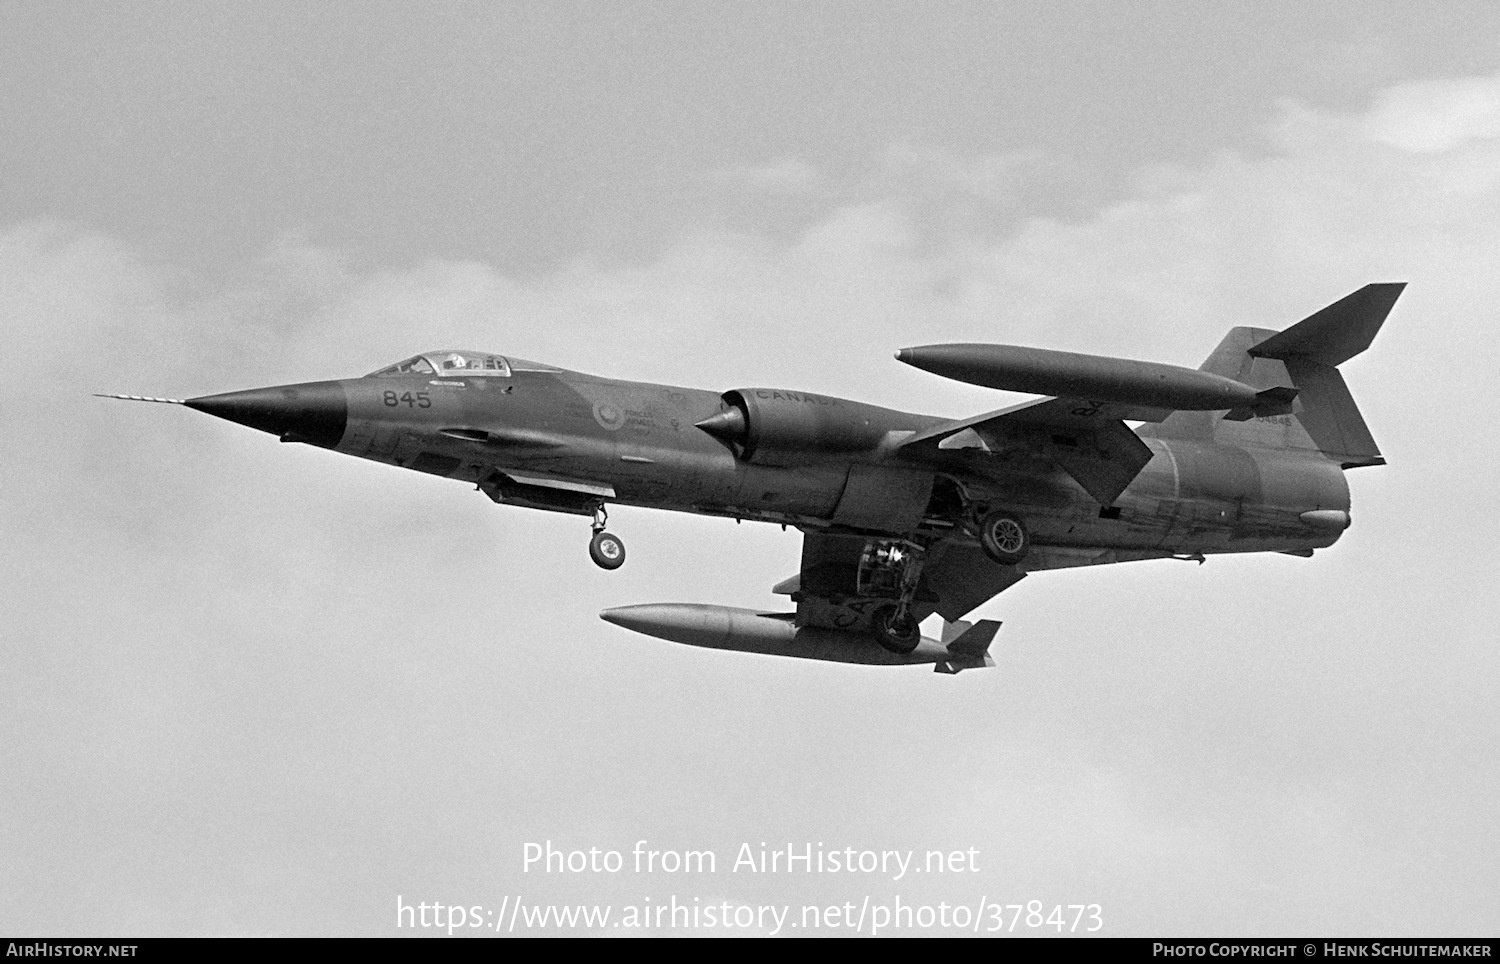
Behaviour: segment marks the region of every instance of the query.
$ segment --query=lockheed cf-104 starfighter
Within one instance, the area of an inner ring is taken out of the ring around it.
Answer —
[[[110,396],[178,404],[301,443],[469,483],[498,503],[579,515],[591,519],[590,556],[603,569],[617,569],[625,559],[624,543],[606,527],[608,504],[622,504],[792,525],[804,533],[800,571],[772,590],[792,598],[793,611],[775,612],[681,603],[628,606],[602,612],[608,622],[660,638],[713,648],[866,664],[932,663],[941,673],[988,665],[997,621],[961,622],[972,610],[1034,571],[1172,557],[1200,561],[1214,553],[1271,551],[1306,556],[1335,543],[1351,521],[1346,469],[1385,463],[1337,367],[1368,347],[1405,286],[1372,283],[1282,331],[1235,326],[1199,368],[994,344],[948,344],[902,349],[898,360],[946,378],[1043,396],[959,421],[909,413],[809,392],[756,387],[709,391],[610,379],[484,351],[429,351],[359,378],[302,383],[179,400]],[[924,638],[918,624],[934,613],[945,621],[941,639]]]

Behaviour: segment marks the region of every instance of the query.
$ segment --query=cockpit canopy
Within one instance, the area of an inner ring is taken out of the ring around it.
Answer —
[[[414,374],[449,374],[471,376],[510,376],[512,369],[506,357],[486,353],[458,350],[442,350],[422,354],[371,373],[365,377],[385,377]]]
[[[492,353],[446,349],[423,353],[401,362],[370,373],[363,377],[389,377],[411,375],[427,375],[463,377],[484,376],[506,377],[518,372],[560,373],[565,371],[555,366],[511,356],[500,356]]]

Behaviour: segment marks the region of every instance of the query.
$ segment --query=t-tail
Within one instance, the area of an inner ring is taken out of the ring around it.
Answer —
[[[1140,435],[1164,438],[1195,439],[1242,447],[1302,451],[1320,454],[1346,469],[1385,463],[1337,366],[1367,349],[1405,287],[1405,283],[1380,283],[1367,285],[1281,332],[1251,327],[1234,327],[1198,370],[1242,381],[1274,397],[1278,390],[1290,400],[1284,413],[1238,418],[1209,412],[1179,411],[1155,426],[1143,426]]]

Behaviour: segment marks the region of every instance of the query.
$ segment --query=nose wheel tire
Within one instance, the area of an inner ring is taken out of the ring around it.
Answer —
[[[897,618],[898,609],[895,605],[881,607],[873,613],[871,619],[871,628],[878,644],[887,650],[898,655],[906,655],[915,650],[921,638],[918,621],[909,614]]]
[[[598,531],[592,536],[589,546],[589,555],[593,562],[601,568],[607,570],[616,570],[625,562],[625,547],[619,538],[605,531]]]
[[[1031,547],[1029,532],[1020,518],[1012,514],[999,510],[988,513],[980,522],[978,535],[983,551],[994,561],[1003,565],[1016,565],[1025,558]]]

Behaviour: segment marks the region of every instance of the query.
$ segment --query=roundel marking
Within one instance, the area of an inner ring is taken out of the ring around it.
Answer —
[[[616,431],[622,428],[626,422],[626,413],[618,406],[609,402],[598,402],[593,407],[593,415],[597,422],[605,429],[611,431]]]

